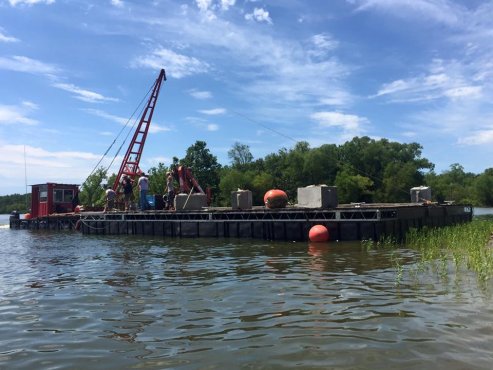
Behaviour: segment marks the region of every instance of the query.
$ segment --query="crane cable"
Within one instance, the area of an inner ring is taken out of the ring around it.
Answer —
[[[151,87],[145,95],[141,100],[133,112],[112,142],[93,169],[82,184],[81,187],[82,188],[92,174],[93,174],[104,159],[118,139],[124,130],[125,130],[137,111],[142,105],[145,100],[146,100],[152,89],[153,85]],[[135,126],[137,121],[135,118],[133,125],[129,130],[124,140],[117,151],[110,164],[105,170],[107,172],[113,163],[128,138],[129,134]],[[142,107],[141,112],[144,111]]]
[[[240,116],[264,128],[273,132],[278,135],[288,139],[293,141],[296,145],[299,141],[290,136],[273,129],[264,124],[249,117],[242,113],[233,110],[229,110],[232,112],[239,116]],[[383,184],[383,178],[379,178],[376,176],[369,174],[364,171],[357,168],[352,164],[347,161],[342,160],[335,157],[335,161],[340,164],[348,166],[357,173],[361,174],[374,181],[379,182]],[[398,190],[406,194],[410,194],[402,187],[398,188]]]

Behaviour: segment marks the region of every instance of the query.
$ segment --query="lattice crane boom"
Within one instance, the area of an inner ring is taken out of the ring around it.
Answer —
[[[153,86],[152,92],[138,124],[121,165],[112,188],[118,193],[118,188],[121,183],[122,177],[123,175],[127,175],[132,178],[142,173],[139,167],[139,165],[145,142],[156,104],[161,86],[162,81],[166,81],[165,69],[161,69],[160,73]]]

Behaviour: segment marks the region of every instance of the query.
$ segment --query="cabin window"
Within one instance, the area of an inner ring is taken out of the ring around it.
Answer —
[[[57,203],[69,203],[72,201],[73,197],[73,190],[63,189],[55,189],[54,192],[54,202]]]
[[[47,185],[40,185],[39,188],[39,201],[41,202],[45,202],[47,201],[48,193],[47,189]]]

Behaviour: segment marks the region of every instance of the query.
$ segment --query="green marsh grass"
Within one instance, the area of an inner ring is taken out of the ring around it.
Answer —
[[[417,275],[428,267],[432,267],[442,281],[447,281],[449,277],[449,267],[452,263],[457,273],[464,268],[475,273],[479,281],[483,283],[493,277],[493,241],[489,241],[493,231],[493,217],[478,217],[467,223],[439,228],[410,229],[405,237],[405,242],[401,244],[392,239],[387,237],[377,242],[365,241],[361,245],[366,249],[394,249],[405,248],[419,251],[418,263],[410,270]],[[393,252],[392,257],[392,264],[397,273],[397,284],[402,280],[403,269],[400,263],[400,259]]]

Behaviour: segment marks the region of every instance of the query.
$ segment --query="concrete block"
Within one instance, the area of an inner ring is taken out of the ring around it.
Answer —
[[[301,207],[314,208],[334,208],[338,206],[337,191],[337,187],[333,186],[321,185],[311,185],[306,187],[297,189],[297,199],[298,201],[297,206]]]
[[[249,190],[237,190],[239,191],[235,191],[231,192],[231,203],[232,209],[241,209],[243,210],[252,208],[252,192]]]
[[[187,194],[180,194],[176,195],[174,201],[174,205],[176,210],[199,210],[207,206],[207,195],[198,193],[196,194],[191,194],[190,196]]]
[[[422,203],[427,201],[431,201],[431,188],[426,186],[421,186],[417,187],[414,187],[410,189],[411,202],[414,203]]]

